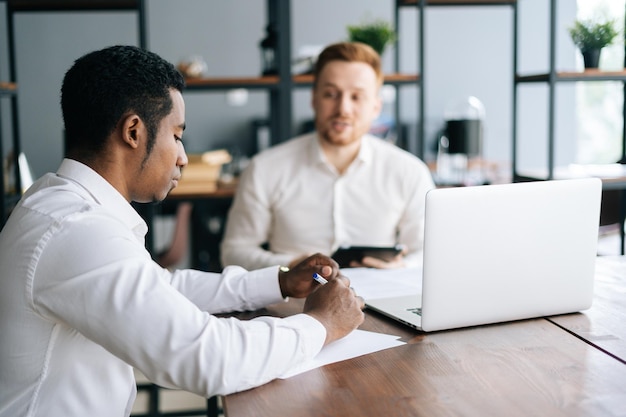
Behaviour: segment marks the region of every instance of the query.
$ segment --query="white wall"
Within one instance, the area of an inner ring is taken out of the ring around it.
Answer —
[[[477,96],[486,106],[485,154],[488,158],[505,161],[510,159],[512,76],[512,7],[506,6],[457,7],[431,7],[426,12],[426,122],[427,140],[434,141],[436,132],[442,127],[444,108],[450,100],[469,95]],[[24,149],[37,176],[55,169],[62,157],[63,130],[59,102],[59,91],[64,73],[76,58],[91,50],[118,43],[137,44],[135,15],[127,13],[33,13],[16,15],[16,31],[20,116],[20,126]],[[266,16],[264,1],[238,0],[219,1],[189,0],[174,2],[167,0],[148,0],[148,47],[174,63],[195,54],[203,55],[208,64],[210,74],[216,76],[257,76],[261,70],[258,43],[264,36]],[[240,145],[245,151],[251,138],[250,121],[268,116],[268,98],[265,92],[251,91],[248,103],[240,108],[228,105],[223,92],[186,92],[188,152]],[[370,18],[393,19],[394,0],[292,0],[292,56],[304,45],[322,45],[347,38],[345,26]],[[522,68],[547,65],[547,7],[545,0],[521,0],[520,5],[522,20]],[[539,123],[544,113],[545,97],[525,93],[520,131],[524,145],[521,155],[533,164],[541,160],[545,128]],[[412,72],[417,71],[417,12],[415,8],[403,8],[400,15],[401,71]],[[561,120],[559,133],[572,138],[574,102],[571,90],[561,94],[557,105]],[[418,88],[403,87],[400,94],[402,122],[417,123]],[[298,122],[311,117],[308,90],[298,90],[294,96],[294,114]],[[575,14],[575,1],[559,0],[560,33],[572,21]],[[571,43],[566,39],[559,42],[560,65],[567,66],[576,58]],[[0,61],[6,60],[4,3],[0,3]],[[393,50],[388,50],[384,57],[384,69],[391,72]],[[0,79],[7,79],[6,62],[0,62]],[[574,146],[566,141],[565,148]]]

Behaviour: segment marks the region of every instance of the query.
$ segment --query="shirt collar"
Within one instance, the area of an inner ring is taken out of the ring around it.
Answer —
[[[352,168],[361,164],[366,164],[371,162],[373,157],[373,146],[372,142],[374,139],[371,134],[366,134],[361,137],[361,145],[357,156],[348,169],[349,172]],[[328,166],[329,164],[324,154],[320,144],[321,139],[317,134],[313,135],[314,140],[311,141],[311,151],[310,153],[312,162],[317,163],[324,164]]]
[[[138,236],[145,237],[147,230],[147,224],[126,199],[107,181],[95,171],[86,165],[77,161],[65,158],[62,162],[56,173],[58,176],[63,177],[81,186],[93,199],[97,203],[108,210],[113,215],[121,221]]]

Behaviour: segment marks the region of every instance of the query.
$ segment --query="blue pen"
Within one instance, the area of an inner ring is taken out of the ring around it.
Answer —
[[[325,278],[320,275],[316,273],[313,274],[313,279],[318,282],[318,283],[323,285],[327,283],[328,282]]]

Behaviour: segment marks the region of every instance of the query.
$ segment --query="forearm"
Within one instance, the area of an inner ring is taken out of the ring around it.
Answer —
[[[278,267],[271,267],[253,271],[248,271],[240,267],[232,266],[224,269],[222,273],[208,273],[191,270],[178,270],[171,274],[171,285],[199,308],[212,314],[225,312],[254,310],[282,300],[278,279]]]

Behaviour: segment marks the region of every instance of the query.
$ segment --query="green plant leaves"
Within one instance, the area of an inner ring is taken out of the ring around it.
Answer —
[[[612,20],[605,22],[598,22],[590,20],[580,21],[582,20],[577,20],[568,30],[575,45],[580,48],[581,51],[586,51],[596,49],[600,49],[610,44],[618,34],[614,21]]]
[[[377,20],[370,23],[366,23],[359,25],[348,25],[347,28],[349,36],[349,41],[354,42],[359,42],[364,43],[370,46],[380,55],[383,53],[385,46],[389,43],[394,41],[396,36],[394,29],[389,23],[382,20]]]

